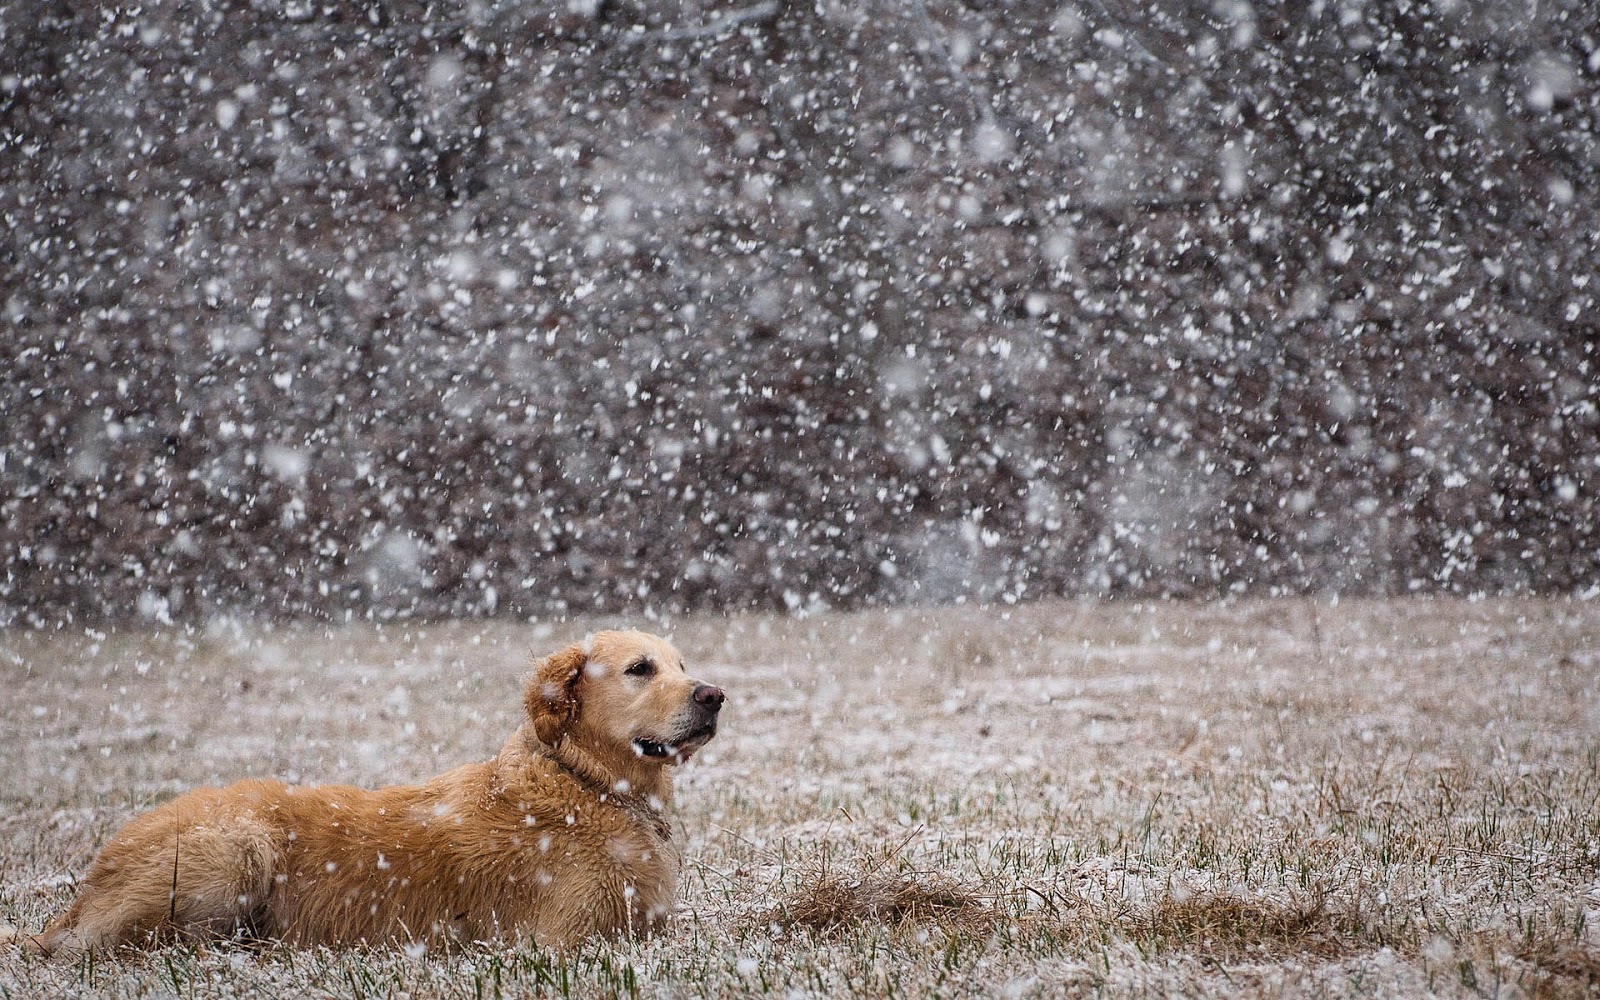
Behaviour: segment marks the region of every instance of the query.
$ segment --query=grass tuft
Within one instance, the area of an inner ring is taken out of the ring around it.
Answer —
[[[1182,951],[1222,959],[1300,954],[1330,957],[1354,952],[1370,945],[1357,919],[1332,910],[1323,897],[1282,900],[1245,898],[1229,893],[1166,894],[1145,910],[1131,914],[1122,921],[1123,932],[1162,951]]]
[[[1600,995],[1600,951],[1579,944],[1557,945],[1541,942],[1535,945],[1526,945],[1518,950],[1518,957],[1532,965],[1534,972],[1530,995],[1538,1000],[1567,1000],[1571,998],[1592,998]]]
[[[800,873],[800,887],[785,893],[761,923],[792,928],[802,928],[826,934],[869,923],[898,928],[914,925],[935,925],[948,930],[979,930],[996,919],[986,896],[941,873],[911,870],[886,871],[884,861],[869,863],[862,861],[841,869],[818,865]]]

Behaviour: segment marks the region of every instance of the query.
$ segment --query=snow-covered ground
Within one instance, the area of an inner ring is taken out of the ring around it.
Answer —
[[[0,950],[0,993],[11,996],[483,996],[528,994],[777,995],[1587,995],[1600,988],[1600,605],[1587,601],[1390,602],[1060,603],[789,618],[697,616],[644,626],[672,634],[695,672],[730,692],[724,733],[682,772],[677,815],[690,859],[680,919],[655,940],[592,946],[566,960],[527,949],[416,956],[399,952],[310,954],[227,945],[43,964]],[[189,787],[253,776],[376,784],[409,781],[493,752],[519,721],[521,680],[530,657],[613,620],[544,626],[478,622],[329,628],[224,621],[196,631],[5,635],[0,648],[0,920],[33,931],[66,901],[98,844],[133,812]],[[794,917],[820,885],[929,884],[956,887],[957,904],[932,915],[892,911],[817,931]]]

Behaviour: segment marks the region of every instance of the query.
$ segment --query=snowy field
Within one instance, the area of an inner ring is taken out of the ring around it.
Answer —
[[[666,625],[696,674],[729,690],[723,734],[681,773],[677,817],[689,858],[680,915],[667,932],[646,942],[596,944],[565,958],[520,948],[441,954],[306,952],[228,944],[45,963],[0,950],[0,997],[85,996],[485,997],[522,995],[779,996],[1594,996],[1600,989],[1600,604],[1528,601],[1278,602],[1232,604],[1048,604],[810,617],[689,617]],[[225,624],[200,632],[0,637],[0,921],[36,931],[68,898],[96,848],[131,813],[193,786],[263,774],[303,782],[403,783],[494,752],[518,723],[520,684],[528,659],[609,620],[544,627],[476,622],[334,628]]]

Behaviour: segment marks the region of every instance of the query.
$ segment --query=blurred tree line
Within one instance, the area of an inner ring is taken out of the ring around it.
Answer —
[[[225,610],[328,617],[1012,600],[1060,594],[1211,596],[1230,593],[1593,592],[1599,584],[1600,5],[1566,2],[1010,3],[603,0],[573,3],[229,0],[144,5],[54,0],[0,4],[0,620],[41,624],[129,617],[194,618]]]

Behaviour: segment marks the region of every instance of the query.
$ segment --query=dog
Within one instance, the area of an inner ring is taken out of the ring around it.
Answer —
[[[538,661],[524,692],[525,722],[493,759],[456,768],[423,784],[369,791],[347,786],[299,787],[262,779],[191,791],[127,822],[100,851],[71,907],[24,946],[48,954],[221,936],[282,940],[293,945],[444,947],[471,942],[524,941],[555,949],[568,949],[592,937],[645,933],[659,926],[676,904],[680,861],[664,811],[673,796],[671,766],[686,761],[715,735],[725,692],[688,677],[679,654],[664,638],[637,631],[606,631]]]

